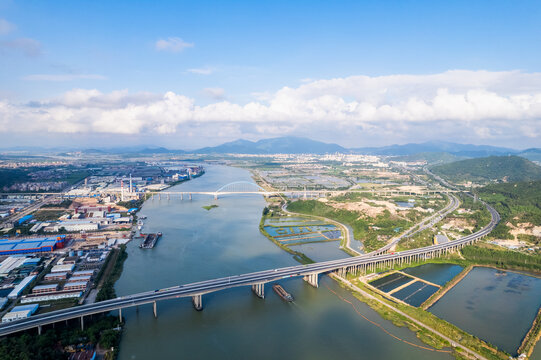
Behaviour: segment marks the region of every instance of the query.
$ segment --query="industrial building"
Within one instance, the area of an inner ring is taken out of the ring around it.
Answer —
[[[32,275],[24,278],[8,295],[8,299],[16,299],[20,294],[36,277],[36,275]]]
[[[35,286],[32,290],[32,294],[36,294],[49,293],[54,292],[58,290],[58,284],[52,284],[48,285],[43,285]]]
[[[0,310],[2,310],[8,301],[9,300],[5,297],[0,297]]]
[[[95,272],[95,270],[83,270],[81,271],[77,271],[73,272],[72,276],[74,277],[77,276],[92,276]]]
[[[72,272],[75,266],[74,264],[63,264],[59,265],[56,265],[51,269],[51,273],[55,273]]]
[[[118,224],[130,224],[132,221],[133,220],[129,217],[121,217],[113,219],[113,223]]]
[[[38,310],[39,306],[38,304],[30,304],[28,305],[23,305],[14,307],[11,311],[2,317],[2,323],[10,322],[13,321],[30,317],[33,314]]]
[[[69,298],[79,298],[83,295],[81,291],[57,291],[57,292],[41,294],[34,294],[21,297],[21,303],[31,303],[48,301],[52,301],[64,299]]]
[[[88,282],[91,280],[91,276],[87,275],[82,275],[84,276],[73,276],[70,278],[68,280],[69,283],[78,282]]]
[[[58,232],[62,229],[69,232],[82,231],[94,231],[99,230],[99,223],[94,222],[86,220],[65,220],[67,221],[62,221],[56,224],[53,228],[54,232]]]
[[[64,291],[83,290],[85,290],[87,286],[87,282],[71,282],[73,283],[67,282],[64,287]]]
[[[68,272],[58,272],[54,273],[47,274],[44,276],[44,280],[46,281],[61,280],[65,280],[67,277]]]
[[[22,217],[14,223],[16,224],[14,225],[19,226],[26,222],[31,220],[33,217],[33,215],[27,215]]]
[[[10,256],[0,263],[0,276],[4,277],[6,276],[13,270],[24,264],[26,258],[22,257],[18,257]]]
[[[6,255],[30,253],[43,252],[51,252],[58,248],[63,248],[66,238],[63,234],[62,236],[52,237],[43,237],[23,239],[12,239],[0,240],[0,255]]]

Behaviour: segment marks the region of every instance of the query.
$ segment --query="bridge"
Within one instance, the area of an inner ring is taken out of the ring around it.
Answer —
[[[324,262],[280,268],[208,280],[130,295],[92,304],[83,305],[34,316],[24,319],[0,325],[0,337],[16,332],[36,328],[40,334],[43,326],[62,321],[79,318],[83,328],[85,316],[113,311],[119,311],[119,316],[122,317],[122,309],[147,304],[153,304],[154,316],[157,316],[157,302],[163,300],[191,297],[196,310],[203,310],[203,296],[209,293],[237,287],[249,286],[258,297],[265,298],[265,284],[287,278],[301,277],[314,287],[318,287],[318,279],[321,274],[335,272],[342,276],[348,273],[358,274],[392,267],[396,264],[402,264],[434,258],[457,250],[476,241],[490,233],[500,220],[500,216],[494,208],[483,202],[491,214],[491,221],[487,226],[475,233],[450,242],[401,252],[359,256]]]
[[[192,195],[200,195],[211,196],[217,199],[221,196],[230,195],[249,195],[276,196],[283,195],[292,198],[315,198],[325,196],[331,196],[344,195],[350,193],[363,193],[376,195],[391,196],[395,195],[414,196],[434,195],[440,193],[446,194],[459,192],[459,190],[442,188],[438,189],[428,189],[413,191],[407,191],[396,189],[350,189],[340,190],[318,189],[295,189],[269,190],[265,189],[253,182],[245,181],[237,181],[225,185],[214,191],[139,191],[134,193],[142,197],[156,196],[159,200],[163,196],[168,199],[175,198],[182,200],[186,197],[192,199]],[[54,197],[68,198],[89,197],[85,194],[71,195],[67,195],[67,192],[63,193],[46,192],[26,193],[11,193],[3,192],[0,196],[43,197],[49,196]],[[120,195],[123,193],[119,190],[109,190],[105,189],[90,195]]]

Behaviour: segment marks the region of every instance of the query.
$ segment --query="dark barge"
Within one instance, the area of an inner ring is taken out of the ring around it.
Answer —
[[[152,249],[155,245],[158,240],[162,235],[162,234],[163,233],[160,232],[156,233],[151,233],[144,236],[144,240],[143,241],[140,245],[139,247],[143,249]]]
[[[275,284],[272,287],[275,292],[285,301],[288,302],[292,302],[294,299],[292,295],[285,291],[285,290],[281,285]]]

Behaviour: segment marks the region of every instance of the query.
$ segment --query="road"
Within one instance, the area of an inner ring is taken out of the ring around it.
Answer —
[[[285,278],[304,276],[316,276],[320,274],[344,269],[402,261],[412,261],[437,256],[447,251],[459,248],[472,243],[491,232],[500,220],[499,214],[489,205],[485,204],[492,215],[490,223],[478,232],[444,244],[432,245],[424,248],[414,249],[397,253],[372,256],[360,256],[305,265],[294,266],[214,279],[162,289],[135,294],[97,303],[78,306],[35,316],[13,322],[0,325],[0,336],[57,322],[98,313],[102,313],[129,307],[151,303],[161,300],[202,295],[208,293],[236,287],[267,283]]]
[[[42,197],[41,199],[26,207],[22,210],[12,215],[5,218],[0,222],[0,226],[4,226],[7,222],[13,222],[37,210],[43,206],[51,202],[61,196],[68,191],[78,186],[83,183],[85,179],[80,181],[63,189],[61,192],[55,193],[0,193],[1,196],[9,195],[28,196],[34,196],[41,195]]]
[[[450,203],[443,209],[439,211],[435,214],[423,220],[419,223],[410,228],[410,229],[391,241],[390,243],[379,249],[367,254],[368,255],[375,255],[380,254],[390,249],[404,238],[412,237],[416,234],[433,226],[440,221],[449,214],[456,210],[459,206],[460,202],[456,196],[452,194],[448,194],[450,199]]]

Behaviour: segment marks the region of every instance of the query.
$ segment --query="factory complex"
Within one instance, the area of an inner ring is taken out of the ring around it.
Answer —
[[[67,237],[64,234],[59,236],[51,237],[41,237],[22,239],[0,239],[0,255],[22,254],[26,253],[47,252],[51,252],[57,249],[63,248]]]

